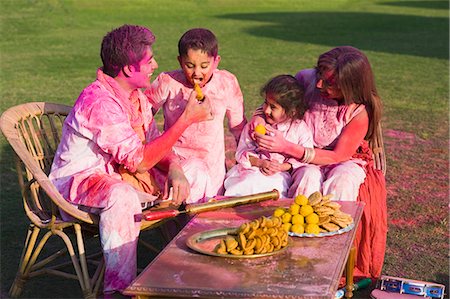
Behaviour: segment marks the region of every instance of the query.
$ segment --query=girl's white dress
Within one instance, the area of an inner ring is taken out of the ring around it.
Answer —
[[[285,156],[278,153],[272,153],[258,150],[257,146],[250,135],[249,124],[247,124],[242,132],[236,152],[236,157],[237,165],[233,166],[228,172],[224,181],[225,193],[226,196],[239,196],[252,194],[269,191],[277,189],[282,197],[286,197],[292,181],[291,172],[280,172],[270,176],[263,174],[258,167],[252,166],[249,159],[251,156],[276,161],[280,163],[287,162],[292,165],[292,171],[304,166],[305,164],[294,158]],[[287,121],[273,126],[273,128],[283,133],[283,137],[289,141],[307,147],[313,147],[312,133],[304,121],[295,119]]]

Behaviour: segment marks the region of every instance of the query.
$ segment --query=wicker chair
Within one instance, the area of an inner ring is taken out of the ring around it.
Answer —
[[[90,256],[86,256],[84,236],[98,237],[98,217],[80,210],[66,201],[49,179],[47,175],[50,170],[56,149],[59,143],[62,125],[71,108],[70,106],[41,102],[32,102],[10,108],[1,115],[0,126],[2,132],[16,153],[16,166],[26,214],[30,221],[28,231],[17,274],[9,293],[12,298],[21,295],[26,279],[42,274],[52,274],[63,277],[78,280],[84,297],[89,298],[95,298],[103,281],[104,264],[101,251]],[[60,237],[65,244],[64,248],[45,258],[37,259],[49,239],[53,235]],[[160,228],[161,221],[142,221],[141,230]],[[63,221],[60,216],[60,210],[73,217],[73,221]],[[59,263],[60,257],[64,256],[68,251],[71,261]],[[95,266],[93,275],[89,274],[88,263]],[[159,250],[149,244],[143,244],[155,251]],[[71,268],[69,263],[73,263],[73,270],[66,268]],[[73,250],[76,244],[77,251]]]
[[[374,166],[376,170],[381,170],[385,176],[386,174],[386,160],[384,144],[382,136],[382,128],[381,124],[379,124],[377,129],[378,133],[378,138],[374,141],[371,143],[369,145],[373,153],[374,162]]]

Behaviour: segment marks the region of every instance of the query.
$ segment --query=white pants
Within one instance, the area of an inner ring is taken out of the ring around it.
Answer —
[[[224,183],[225,191],[224,196],[241,196],[264,192],[271,191],[276,188],[280,193],[281,197],[287,197],[287,192],[291,183],[291,175],[287,172],[280,172],[270,176],[265,175],[258,169],[260,168],[253,167],[249,169],[245,169],[239,165],[234,165],[227,174]]]
[[[323,195],[333,194],[332,200],[355,201],[357,199],[360,185],[364,182],[366,175],[364,170],[360,164],[350,160],[344,162],[335,164],[322,166],[310,164],[299,168],[295,170],[292,176],[293,183],[289,190],[288,195],[290,197],[294,197],[299,194],[309,195],[316,191],[320,191]]]

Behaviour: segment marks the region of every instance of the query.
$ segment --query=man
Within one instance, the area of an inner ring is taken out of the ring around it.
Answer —
[[[154,198],[134,187],[139,185],[127,183],[128,179],[148,178],[148,170],[155,166],[168,172],[164,195],[167,199],[169,187],[173,190],[172,198],[175,204],[179,204],[189,196],[189,185],[180,166],[171,151],[171,147],[189,125],[196,122],[212,119],[210,101],[198,102],[195,98],[195,91],[191,94],[186,108],[174,126],[162,134],[158,132],[152,113],[151,104],[139,89],[150,87],[150,78],[158,64],[153,56],[152,45],[156,39],[148,28],[132,25],[124,25],[107,33],[103,39],[101,47],[101,58],[104,66],[97,71],[97,80],[83,90],[64,124],[61,140],[52,167],[50,178],[65,198],[82,209],[99,215],[100,238],[106,265],[104,284],[104,295],[108,296],[125,289],[136,275],[136,252],[140,223],[135,221],[134,215],[141,213],[141,199],[146,196]],[[152,186],[152,180],[144,180],[152,192],[159,186]]]

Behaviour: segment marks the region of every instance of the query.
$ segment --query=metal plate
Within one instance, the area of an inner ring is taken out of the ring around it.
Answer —
[[[261,254],[243,255],[221,254],[214,252],[215,247],[219,243],[221,239],[228,235],[236,235],[237,229],[235,228],[225,228],[223,229],[218,229],[197,233],[189,237],[186,242],[186,245],[193,250],[203,254],[220,257],[233,258],[257,258],[262,257],[269,256],[283,252],[290,245],[291,241],[290,238],[287,246],[279,250],[268,253]]]
[[[316,234],[311,234],[305,233],[299,234],[291,232],[288,232],[289,236],[298,237],[324,237],[342,234],[347,232],[353,229],[354,227],[354,222],[353,222],[347,226],[347,227],[339,229],[339,230],[331,232],[328,232]]]

